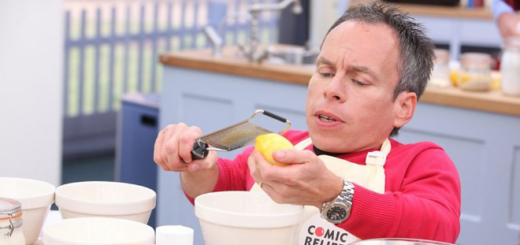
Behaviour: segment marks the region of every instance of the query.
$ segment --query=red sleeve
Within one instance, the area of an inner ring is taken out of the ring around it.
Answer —
[[[401,165],[407,165],[403,171],[404,178],[394,178],[403,182],[397,183],[397,190],[389,190],[385,185],[386,193],[382,194],[371,191],[356,184],[351,215],[347,221],[339,225],[361,239],[391,237],[427,239],[452,243],[456,242],[460,229],[460,215],[461,193],[459,176],[454,164],[443,150],[439,148],[423,150],[416,154],[408,165],[404,159]],[[386,178],[393,178],[387,174]]]
[[[223,191],[237,191],[244,190],[242,191],[250,190],[254,183],[254,181],[250,174],[249,168],[247,162],[248,158],[253,151],[255,147],[248,147],[239,154],[233,159],[218,158],[217,163],[219,174],[218,180],[212,192]],[[308,132],[304,131],[290,130],[283,134],[283,136],[289,139],[294,144],[308,137]],[[185,193],[185,195],[190,202],[194,205],[194,199],[190,197]]]
[[[520,10],[520,1],[514,0],[504,0],[502,1],[509,5],[516,11]]]
[[[244,191],[248,190],[247,183],[246,179],[251,178],[247,161],[248,158],[254,149],[253,147],[248,147],[233,160],[229,159],[219,158],[217,162],[219,169],[219,177],[213,192],[220,191],[228,191],[232,190],[239,191]]]
[[[212,192],[225,191],[236,190],[234,191],[247,190],[251,187],[247,187],[247,183],[251,181],[246,181],[248,178],[251,179],[249,172],[249,168],[247,162],[248,157],[252,152],[254,148],[252,147],[248,147],[233,160],[230,159],[220,158],[217,159],[217,165],[219,170],[219,174],[217,182]],[[194,204],[194,199],[190,197],[185,193],[185,195],[192,204]]]
[[[216,161],[219,168],[219,178],[213,192],[218,191],[229,191],[233,190],[238,191],[244,190],[245,191],[251,189],[254,183],[254,181],[250,174],[249,168],[247,161],[255,147],[251,146],[246,148],[243,152],[237,155],[234,160],[221,158]],[[283,136],[289,139],[294,144],[308,137],[308,133],[304,131],[290,130],[283,134]]]

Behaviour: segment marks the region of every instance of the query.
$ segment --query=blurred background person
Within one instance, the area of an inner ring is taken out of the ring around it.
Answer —
[[[513,37],[520,37],[520,13],[518,12],[520,9],[520,0],[493,0],[492,5],[492,10],[494,18],[496,22],[502,38]]]

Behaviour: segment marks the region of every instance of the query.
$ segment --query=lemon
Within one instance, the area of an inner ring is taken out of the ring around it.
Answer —
[[[259,151],[268,162],[274,165],[281,166],[286,166],[286,164],[280,163],[274,160],[272,156],[273,152],[278,150],[291,149],[295,149],[291,142],[282,136],[278,134],[274,133],[268,133],[270,134],[265,134],[257,136],[255,140],[255,150]]]

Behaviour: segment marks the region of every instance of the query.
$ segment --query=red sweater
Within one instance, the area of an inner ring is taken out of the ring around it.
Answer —
[[[509,5],[515,10],[517,11],[520,10],[520,0],[502,0]]]
[[[397,237],[398,238],[416,238],[456,243],[460,228],[460,216],[461,194],[460,181],[456,167],[442,148],[430,142],[423,142],[405,145],[390,139],[392,148],[385,163],[385,194],[379,194],[355,184],[355,192],[350,218],[339,226],[361,239]],[[242,190],[250,190],[255,182],[249,172],[247,160],[254,148],[247,148],[233,160],[220,158],[217,163],[219,168],[219,179],[213,191]],[[358,164],[365,165],[365,160],[367,153],[374,150],[344,154],[337,157]],[[283,135],[294,144],[308,138],[308,132],[298,131],[289,131]],[[308,146],[308,150],[313,150],[312,146]]]

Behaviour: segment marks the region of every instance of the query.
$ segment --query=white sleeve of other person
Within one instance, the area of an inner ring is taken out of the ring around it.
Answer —
[[[501,0],[493,0],[491,8],[493,16],[495,21],[504,13],[512,13],[514,12],[513,8],[503,1]]]

